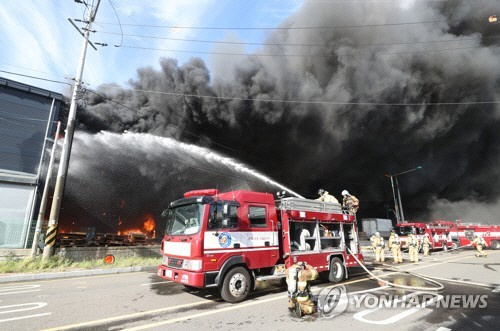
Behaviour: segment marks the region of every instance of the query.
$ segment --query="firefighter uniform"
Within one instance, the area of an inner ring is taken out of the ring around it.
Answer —
[[[339,203],[339,202],[334,196],[329,194],[329,192],[324,190],[325,189],[320,189],[319,188],[318,193],[321,196],[315,200],[318,200],[316,201],[330,202],[335,203]]]
[[[394,262],[395,263],[401,263],[404,261],[402,260],[401,243],[399,237],[397,234],[393,233],[389,239],[389,246],[391,249],[393,254]]]
[[[373,253],[375,254],[376,250],[375,235],[373,235],[370,237],[370,241]]]
[[[477,257],[487,257],[487,255],[483,250],[483,246],[486,246],[486,243],[483,237],[479,237],[478,235],[475,235],[475,237],[472,243],[472,244],[476,246],[476,251],[477,249],[476,256]]]
[[[431,243],[429,239],[429,235],[426,233],[423,240],[423,246],[424,256],[429,256],[429,251]]]
[[[418,262],[419,258],[418,255],[419,249],[419,247],[420,249],[418,240],[414,234],[412,232],[409,237],[408,244],[409,250],[410,262]]]
[[[318,271],[311,266],[304,262],[298,262],[286,270],[286,280],[288,287],[288,295],[289,299],[288,304],[288,308],[295,311],[299,318],[304,314],[313,314],[316,310],[316,305],[313,301],[309,281],[317,279],[318,275]]]
[[[385,262],[384,251],[385,244],[384,241],[383,237],[381,237],[379,232],[376,232],[375,237],[374,235],[374,240],[372,244],[375,248],[376,262]]]
[[[346,208],[349,212],[351,214],[355,214],[359,208],[359,200],[354,196],[350,194],[347,190],[343,190],[342,192],[343,200],[342,206]]]

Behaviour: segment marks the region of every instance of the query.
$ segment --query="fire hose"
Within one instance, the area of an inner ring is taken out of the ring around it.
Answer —
[[[428,277],[414,273],[406,271],[405,272],[413,275],[417,277],[421,278],[430,283],[437,285],[437,287],[429,287],[411,286],[399,284],[396,284],[381,278],[372,273],[357,257],[348,247],[346,247],[348,251],[362,268],[373,278],[387,285],[392,287],[405,289],[409,290],[420,291],[440,291],[444,289],[444,285],[441,283]],[[395,269],[396,272],[401,272],[401,270]]]

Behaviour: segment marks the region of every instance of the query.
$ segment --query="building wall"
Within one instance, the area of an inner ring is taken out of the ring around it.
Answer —
[[[31,242],[28,242],[34,224],[33,220],[38,214],[37,208],[42,192],[45,174],[43,170],[48,162],[48,153],[42,153],[47,127],[49,128],[48,136],[53,137],[56,125],[53,121],[58,117],[63,95],[0,77],[0,248],[16,248],[31,247]],[[51,116],[51,105],[54,100],[54,109]],[[42,155],[45,156],[41,165]]]

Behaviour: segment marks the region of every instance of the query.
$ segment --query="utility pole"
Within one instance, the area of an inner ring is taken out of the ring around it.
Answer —
[[[397,177],[395,179],[397,191],[398,197],[399,210],[401,221],[401,223],[406,223],[404,216],[402,202],[400,192],[399,185]]]
[[[385,174],[384,176],[388,178],[390,177],[393,194],[396,213],[396,215],[397,223],[402,222],[400,223],[405,223],[405,221],[402,204],[401,196],[397,176],[418,170],[422,169],[424,167],[420,166],[416,166],[418,167],[411,169],[395,174]]]
[[[57,176],[47,232],[45,242],[45,246],[42,258],[46,259],[54,254],[56,241],[61,202],[65,184],[74,132],[74,124],[76,116],[76,102],[80,89],[83,73],[87,48],[92,24],[95,18],[101,0],[98,0],[96,7],[89,10],[87,25],[82,36],[84,37],[80,59],[71,101],[70,107],[64,140],[61,154],[61,158]]]
[[[393,194],[394,201],[395,205],[395,209],[396,223],[401,223],[400,220],[399,208],[396,197],[395,192],[393,176],[387,176],[390,178],[391,182],[391,183]]]
[[[31,257],[35,257],[38,253],[38,244],[41,232],[43,220],[45,215],[45,212],[50,185],[50,180],[52,176],[52,172],[55,156],[55,152],[57,148],[57,143],[60,131],[61,122],[58,122],[55,136],[54,141],[51,152],[45,183],[38,215],[35,232],[32,245]]]

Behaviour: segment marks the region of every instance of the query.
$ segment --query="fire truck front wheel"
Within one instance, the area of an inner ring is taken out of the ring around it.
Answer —
[[[333,257],[330,262],[330,267],[328,280],[331,282],[337,283],[341,281],[345,278],[345,270],[342,262],[339,258],[335,257]]]
[[[228,272],[225,277],[220,291],[221,296],[226,302],[235,303],[240,302],[245,300],[248,295],[250,291],[251,285],[251,278],[249,272],[243,267],[235,267]]]

